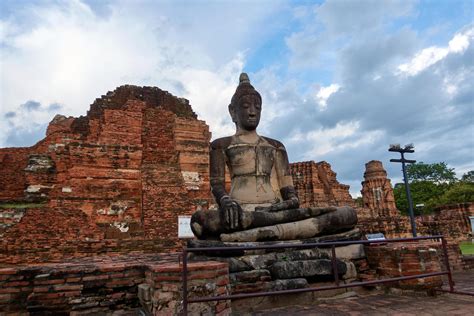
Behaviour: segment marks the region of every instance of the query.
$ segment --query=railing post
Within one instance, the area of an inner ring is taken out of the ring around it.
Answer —
[[[283,244],[258,246],[213,247],[183,248],[182,255],[183,264],[182,267],[182,303],[183,305],[182,314],[187,316],[188,308],[189,303],[209,302],[213,301],[239,299],[254,297],[280,295],[329,290],[354,287],[358,286],[382,284],[437,276],[448,275],[450,290],[445,290],[441,288],[438,291],[459,294],[474,295],[474,293],[454,290],[454,284],[450,267],[446,241],[441,234],[436,236],[432,236],[408,238],[389,239],[382,241],[373,241],[365,240],[351,241],[329,242],[302,244],[292,246]],[[335,286],[302,288],[277,291],[236,294],[195,298],[188,298],[188,270],[188,252],[223,251],[269,249],[273,249],[300,248],[304,249],[314,247],[328,247],[331,246],[331,261],[335,282]],[[371,281],[355,282],[340,284],[337,264],[336,245],[363,244],[367,244],[385,242],[402,242],[411,241],[426,240],[431,239],[439,241],[441,239],[446,270],[436,272],[391,278]]]
[[[183,251],[182,254],[183,258],[182,273],[182,294],[183,314],[185,316],[187,316],[188,312],[188,298],[187,277],[187,262],[188,258],[187,251],[187,247],[183,247]]]
[[[339,279],[337,265],[336,254],[335,249],[335,245],[332,245],[331,248],[332,255],[331,258],[333,271],[335,279],[335,282],[336,286],[339,286]]]
[[[446,269],[448,273],[448,280],[451,293],[452,292],[454,291],[454,283],[452,277],[451,269],[450,267],[448,254],[447,247],[447,243],[444,236],[441,237],[443,251],[444,255],[444,258]]]

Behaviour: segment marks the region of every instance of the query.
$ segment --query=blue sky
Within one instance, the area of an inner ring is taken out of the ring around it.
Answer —
[[[4,1],[0,3],[0,126],[0,147],[30,146],[44,137],[47,124],[58,113],[68,116],[84,115],[95,98],[124,84],[157,86],[189,100],[199,117],[207,122],[215,138],[232,134],[234,129],[226,109],[237,83],[239,72],[246,71],[263,98],[263,114],[258,133],[284,141],[291,161],[313,160],[330,162],[341,183],[350,184],[353,196],[359,193],[365,163],[373,159],[382,161],[394,182],[400,181],[400,166],[388,162],[394,155],[386,152],[390,143],[414,143],[416,152],[411,158],[429,163],[443,161],[460,174],[474,169],[473,79],[474,73],[474,2],[454,0],[410,1],[383,0],[319,1],[83,1]]]

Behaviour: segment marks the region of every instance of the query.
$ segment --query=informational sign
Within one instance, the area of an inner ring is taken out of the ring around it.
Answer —
[[[194,235],[191,229],[190,223],[191,219],[191,216],[178,216],[178,238],[183,239],[194,238]]]
[[[385,240],[385,237],[383,233],[376,233],[374,234],[367,234],[366,236],[367,240],[373,241],[380,240]]]
[[[474,216],[469,216],[471,224],[471,229],[474,237]]]

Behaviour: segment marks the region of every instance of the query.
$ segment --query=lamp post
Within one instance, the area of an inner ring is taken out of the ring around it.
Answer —
[[[403,148],[398,144],[391,144],[388,151],[393,152],[399,152],[401,155],[401,159],[390,159],[390,162],[397,162],[402,164],[402,169],[404,180],[406,193],[408,201],[410,219],[413,237],[417,236],[416,228],[416,224],[414,216],[413,205],[407,176],[406,172],[406,168],[405,163],[415,163],[417,160],[411,160],[405,159],[404,154],[407,153],[414,153],[414,144],[408,144]]]

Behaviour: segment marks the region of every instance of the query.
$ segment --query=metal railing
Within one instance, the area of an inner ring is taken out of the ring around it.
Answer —
[[[207,247],[191,248],[184,247],[182,253],[182,294],[183,314],[187,316],[188,304],[192,303],[216,301],[256,297],[319,291],[338,289],[381,284],[436,276],[447,275],[448,279],[449,290],[439,289],[437,290],[457,294],[474,295],[474,293],[455,290],[448,256],[446,239],[441,235],[436,235],[432,236],[376,240],[360,240],[324,242],[299,244],[290,244],[284,243],[280,244],[256,246]],[[188,253],[205,252],[220,252],[233,251],[256,250],[283,249],[305,249],[317,247],[331,247],[331,253],[332,271],[336,285],[332,286],[310,287],[276,291],[268,291],[249,293],[214,296],[201,297],[199,298],[188,298],[188,271],[187,267],[188,263]],[[441,240],[445,269],[444,271],[435,272],[368,281],[356,282],[348,284],[340,284],[336,258],[336,246],[342,246],[356,244],[377,244],[419,241],[421,240]]]

